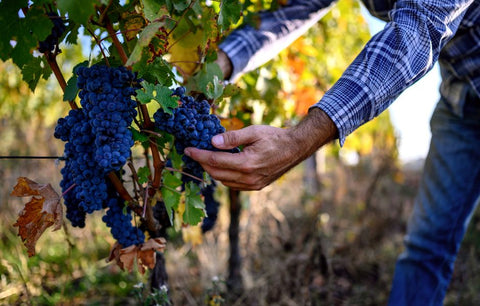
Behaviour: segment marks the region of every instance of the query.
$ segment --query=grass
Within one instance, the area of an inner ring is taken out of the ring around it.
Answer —
[[[418,183],[419,172],[409,172],[391,167],[376,184],[370,202],[365,201],[375,167],[348,167],[332,160],[322,176],[322,188],[318,193],[306,195],[302,187],[302,168],[298,167],[275,183],[260,192],[242,193],[243,208],[240,239],[242,259],[243,294],[235,299],[230,298],[226,288],[228,252],[228,210],[224,188],[217,194],[223,203],[218,223],[214,230],[202,236],[202,244],[184,243],[181,235],[171,235],[165,254],[169,278],[170,296],[175,305],[385,305],[387,299],[396,258],[403,248],[402,241],[407,219]],[[136,285],[148,283],[148,275],[129,274],[106,262],[113,240],[97,214],[87,217],[87,230],[74,229],[69,226],[55,232],[47,231],[37,244],[37,255],[29,258],[12,224],[22,205],[20,200],[8,196],[18,176],[27,176],[40,182],[49,182],[58,187],[59,170],[53,162],[31,161],[20,164],[2,164],[0,173],[2,181],[0,227],[0,305],[148,305],[153,299]],[[480,234],[480,215],[474,215],[458,258],[454,276],[444,305],[474,305],[480,303]]]

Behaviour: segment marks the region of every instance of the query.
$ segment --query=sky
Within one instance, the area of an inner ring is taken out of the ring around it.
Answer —
[[[399,137],[399,157],[401,161],[406,163],[412,161],[425,158],[427,154],[431,135],[429,125],[430,117],[439,98],[438,89],[440,85],[440,75],[438,63],[432,70],[420,80],[403,92],[389,108],[391,119]],[[373,35],[382,29],[385,24],[384,22],[372,17],[366,11],[365,16],[369,24],[371,35]]]

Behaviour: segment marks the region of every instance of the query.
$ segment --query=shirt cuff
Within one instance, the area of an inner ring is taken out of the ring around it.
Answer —
[[[366,84],[360,84],[348,78],[341,78],[323,97],[319,102],[310,107],[317,107],[323,110],[331,119],[337,127],[339,134],[339,140],[340,146],[344,146],[345,138],[360,126],[372,119],[376,115],[371,101],[375,101],[370,96],[371,92]]]

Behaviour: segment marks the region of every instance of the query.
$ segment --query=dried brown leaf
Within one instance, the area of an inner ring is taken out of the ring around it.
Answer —
[[[135,262],[136,259],[138,255],[137,252],[137,245],[133,245],[126,248],[121,249],[119,255],[119,259],[122,264],[124,270],[129,271],[127,272],[132,272]],[[140,272],[143,274],[142,270]]]
[[[20,213],[18,218],[14,226],[19,228],[19,235],[27,248],[29,257],[35,255],[35,247],[38,240],[48,227],[54,226],[53,231],[60,229],[63,223],[63,211],[60,202],[60,197],[55,191],[50,184],[39,184],[25,177],[19,177],[17,183],[12,192],[11,196],[23,197],[32,196],[31,200],[25,204],[24,208]]]
[[[144,274],[147,268],[152,269],[154,268],[156,261],[156,251],[163,251],[167,241],[163,238],[153,238],[155,239],[150,239],[146,242],[140,245],[133,245],[122,249],[120,244],[116,243],[111,250],[110,255],[107,261],[109,262],[115,260],[116,264],[123,270],[130,272],[132,272],[136,261],[140,273]]]

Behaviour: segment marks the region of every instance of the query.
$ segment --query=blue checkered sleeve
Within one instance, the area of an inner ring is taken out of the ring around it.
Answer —
[[[433,0],[399,0],[389,14],[390,21],[386,25],[384,29],[372,38],[342,76],[314,107],[318,107],[324,110],[334,122],[339,130],[340,144],[343,145],[346,137],[358,127],[381,113],[399,96],[401,92],[421,78],[431,69],[438,58],[442,47],[453,37],[466,10],[473,1]]]
[[[346,137],[361,125],[377,116],[389,106],[406,88],[414,83],[427,73],[438,59],[441,49],[454,35],[468,7],[475,0],[398,0],[388,14],[386,27],[371,39],[342,76],[322,98],[322,99],[311,107],[320,107],[327,113],[337,126],[342,146]],[[233,79],[245,72],[255,68],[272,58],[283,48],[292,42],[323,16],[334,1],[310,1],[291,1],[289,5],[274,12],[261,13],[261,24],[259,29],[245,26],[233,32],[219,47],[231,58],[233,66]],[[379,3],[380,8],[384,3],[380,0],[371,0]]]
[[[328,8],[334,0],[292,0],[285,6],[278,10],[272,12],[268,11],[262,12],[258,15],[261,21],[259,28],[255,28],[249,25],[245,25],[230,34],[219,46],[227,55],[232,62],[233,70],[230,79],[233,80],[237,79],[241,74],[254,69],[273,58],[280,51],[285,48],[317,22],[324,14],[328,12]]]

